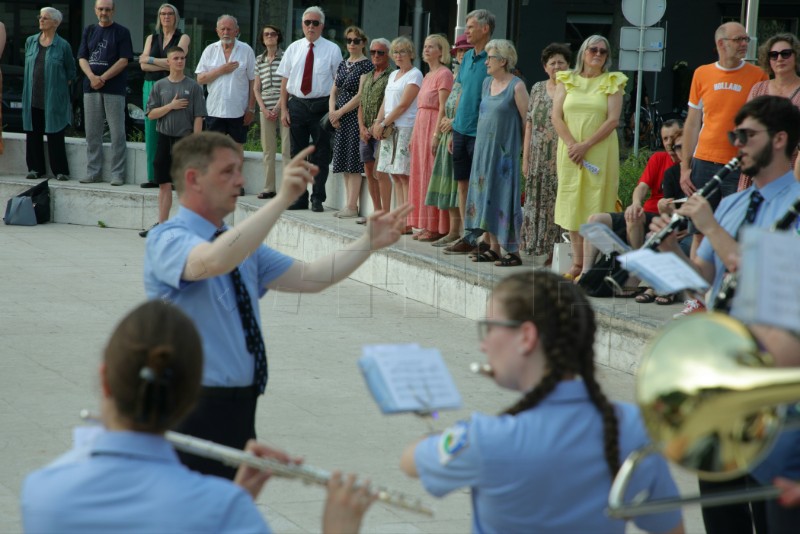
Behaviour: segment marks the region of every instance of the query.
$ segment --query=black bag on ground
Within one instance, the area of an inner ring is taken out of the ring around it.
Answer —
[[[20,197],[31,197],[36,218],[38,224],[47,223],[51,221],[51,200],[48,179],[46,179],[29,189],[18,195]]]
[[[613,296],[615,291],[615,286],[605,278],[611,278],[618,286],[622,287],[630,275],[621,265],[617,259],[618,253],[614,253],[601,255],[592,268],[579,279],[578,284],[589,296],[596,297],[605,298]]]

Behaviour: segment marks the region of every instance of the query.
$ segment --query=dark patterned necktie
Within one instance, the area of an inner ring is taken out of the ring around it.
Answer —
[[[237,307],[245,337],[247,351],[254,356],[255,373],[254,382],[259,394],[264,394],[268,378],[268,367],[264,340],[254,311],[252,302],[243,282],[239,269],[236,267],[230,274],[235,291]],[[227,230],[220,228],[215,233],[212,241]]]
[[[749,204],[744,219],[737,230],[736,237],[738,241],[740,233],[745,226],[754,224],[759,209],[764,200],[763,196],[755,189],[751,194]]]

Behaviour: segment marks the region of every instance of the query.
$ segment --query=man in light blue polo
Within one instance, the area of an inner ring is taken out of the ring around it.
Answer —
[[[462,222],[464,218],[468,189],[473,157],[483,82],[488,75],[485,63],[487,55],[485,46],[491,38],[495,27],[495,16],[486,9],[478,9],[467,14],[465,33],[468,43],[475,47],[465,54],[455,81],[461,85],[462,90],[452,125],[453,134],[448,148],[453,155],[454,178],[458,183],[459,209]],[[444,249],[444,254],[466,254],[475,248],[474,238],[466,236]]]

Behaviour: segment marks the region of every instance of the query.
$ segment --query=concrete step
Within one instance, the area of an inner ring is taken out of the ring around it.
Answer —
[[[442,249],[412,240],[410,236],[403,236],[396,245],[372,255],[368,261],[352,275],[353,279],[444,311],[473,319],[484,317],[487,298],[491,288],[497,280],[513,272],[534,268],[532,258],[523,256],[524,266],[512,268],[497,267],[492,264],[474,263],[466,256],[443,255]],[[148,227],[157,219],[157,190],[139,188],[137,184],[113,187],[108,184],[79,184],[75,181],[59,182],[50,180],[54,223],[94,225],[137,230]],[[595,347],[596,362],[634,374],[647,340],[682,307],[679,303],[670,306],[640,305],[632,299],[591,299],[597,314],[598,331]],[[323,255],[333,253],[363,233],[365,229],[350,219],[339,219],[332,216],[333,210],[326,206],[326,212],[314,213],[309,210],[287,211],[279,220],[266,241],[270,246],[300,260],[311,261]],[[18,176],[0,176],[0,206],[4,206],[8,199],[36,183]],[[251,214],[266,202],[249,195],[240,200],[228,223],[234,225]],[[463,334],[470,339],[477,334],[469,330]]]

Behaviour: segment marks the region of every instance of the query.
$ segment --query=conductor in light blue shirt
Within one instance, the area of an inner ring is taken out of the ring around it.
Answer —
[[[177,305],[195,321],[201,334],[205,359],[200,397],[196,408],[176,430],[240,449],[255,436],[255,413],[257,400],[267,385],[268,364],[262,331],[258,301],[270,288],[293,292],[319,292],[348,277],[376,250],[386,247],[399,239],[403,219],[412,208],[406,204],[389,213],[376,213],[370,220],[363,236],[332,254],[308,263],[293,259],[263,244],[278,217],[311,183],[319,169],[305,159],[314,151],[313,145],[301,151],[283,168],[283,184],[278,196],[229,230],[223,220],[234,211],[239,191],[243,184],[241,148],[227,136],[213,132],[201,132],[182,139],[173,146],[172,176],[181,206],[175,217],[156,227],[148,234],[144,267],[145,290],[150,299],[164,299]],[[183,455],[182,461],[199,472],[232,478],[234,471],[218,463]]]

